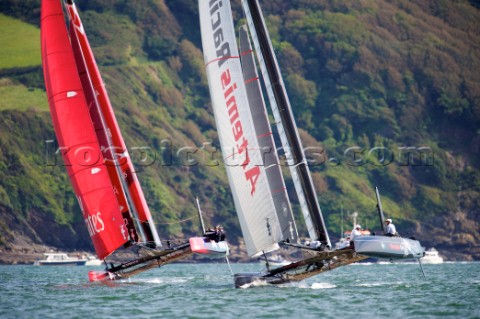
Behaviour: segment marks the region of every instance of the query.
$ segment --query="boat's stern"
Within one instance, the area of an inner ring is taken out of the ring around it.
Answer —
[[[90,282],[95,282],[108,281],[115,280],[116,278],[115,274],[107,271],[89,271],[88,275]]]
[[[216,242],[205,237],[191,237],[189,241],[192,252],[200,255],[204,255],[211,258],[222,258],[228,256],[229,252],[229,248],[226,241],[222,241]]]
[[[234,274],[234,280],[235,288],[247,288],[253,285],[264,285],[268,284],[267,278],[265,277],[263,273],[258,272],[256,273],[240,273]]]

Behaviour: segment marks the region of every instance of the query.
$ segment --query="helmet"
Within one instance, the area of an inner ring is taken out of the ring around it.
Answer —
[[[356,224],[355,229],[361,229],[361,225],[357,225]]]
[[[392,219],[386,219],[386,222],[392,223]]]

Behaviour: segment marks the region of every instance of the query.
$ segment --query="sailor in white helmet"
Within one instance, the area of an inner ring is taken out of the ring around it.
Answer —
[[[361,226],[359,225],[355,225],[354,229],[351,231],[350,238],[350,248],[354,248],[354,239],[357,237],[361,236]]]
[[[392,219],[386,219],[385,222],[387,225],[386,232],[386,236],[391,237],[397,236],[397,233],[395,225],[392,223]]]
[[[351,241],[352,240],[357,237],[361,236],[361,227],[360,225],[356,225],[352,231],[350,237]]]

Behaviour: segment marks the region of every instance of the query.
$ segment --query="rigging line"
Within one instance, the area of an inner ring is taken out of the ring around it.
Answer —
[[[195,218],[198,216],[193,216],[180,220],[173,222],[157,223],[154,224],[158,225],[163,225],[176,224],[181,223]]]
[[[422,272],[423,276],[425,280],[427,279],[422,265],[420,258],[417,258],[418,261]]]
[[[180,220],[172,222],[158,223],[152,223],[155,225],[166,225],[182,223],[183,222],[196,218],[198,216],[193,216]],[[133,218],[135,219],[133,220],[139,220],[137,219]]]
[[[225,256],[225,259],[230,270],[231,275],[233,278],[234,274],[229,261],[228,256]]]
[[[172,246],[177,245],[179,245],[184,243],[187,241],[178,239],[177,240],[173,239],[174,240],[163,239],[159,239],[162,241],[167,243],[168,245],[168,249],[172,248]],[[146,250],[156,251],[159,249],[149,247],[144,245],[151,243],[152,243],[152,241],[148,242],[149,241],[143,241],[141,242],[135,242],[133,245]]]
[[[146,245],[153,242],[154,241],[137,241],[139,242],[135,242],[133,245],[137,246],[141,248],[152,250],[156,250],[155,249],[147,246],[143,246]]]

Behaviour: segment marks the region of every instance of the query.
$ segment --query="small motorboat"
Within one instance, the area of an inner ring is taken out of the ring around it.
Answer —
[[[43,253],[47,257],[44,259],[34,261],[34,265],[39,266],[84,266],[88,260],[86,257],[74,256],[76,257],[69,256],[65,253]]]
[[[424,264],[436,264],[443,263],[444,259],[440,256],[439,255],[438,251],[434,248],[431,248],[425,251],[425,256],[421,258],[421,262]]]

